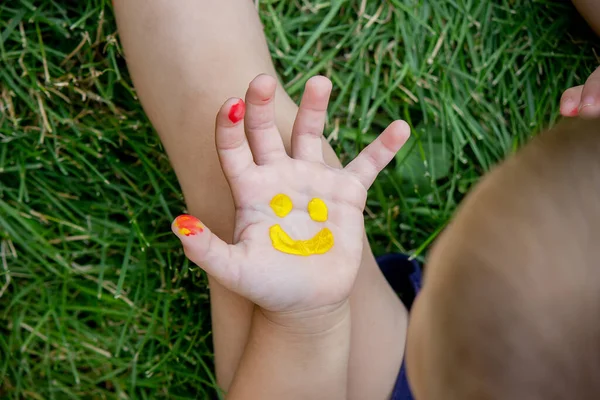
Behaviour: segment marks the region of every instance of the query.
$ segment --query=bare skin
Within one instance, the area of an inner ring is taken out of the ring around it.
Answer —
[[[243,95],[249,82],[260,73],[275,74],[261,27],[252,2],[245,0],[178,1],[176,8],[168,0],[115,0],[114,4],[121,38],[127,57],[127,63],[143,106],[165,146],[181,185],[189,212],[201,216],[219,237],[231,242],[233,235],[234,209],[230,191],[219,165],[214,143],[214,115],[226,98]],[[403,356],[407,314],[379,271],[369,247],[365,244],[357,280],[351,295],[352,335],[348,382],[349,398],[385,398],[391,389]],[[228,389],[247,342],[254,304],[225,289],[210,277],[211,298],[217,379],[223,388]],[[278,84],[275,104],[278,126],[287,152],[291,149],[291,134],[298,107]],[[585,106],[584,84],[566,91],[561,102],[561,114],[566,115],[596,116],[598,106]],[[574,0],[575,4],[595,30],[600,33],[599,0]],[[325,144],[323,150],[326,162],[339,167],[339,162],[330,147]],[[587,91],[600,98],[600,86],[596,83],[600,74],[596,72]],[[315,88],[315,97],[320,96],[319,88]]]
[[[597,68],[587,79],[584,84],[567,89],[561,97],[560,108],[561,115],[568,117],[580,116],[583,118],[595,118],[600,117],[600,68]],[[574,4],[593,29],[600,35],[600,0],[573,0]]]
[[[409,137],[409,127],[405,121],[394,121],[344,169],[327,166],[323,160],[321,136],[326,118],[326,105],[331,87],[330,80],[319,76],[310,79],[307,87],[320,87],[325,95],[316,100],[310,91],[306,91],[301,104],[305,107],[312,104],[311,112],[299,112],[292,132],[292,155],[288,156],[274,121],[274,97],[277,81],[268,75],[260,75],[250,83],[245,101],[233,98],[225,102],[216,119],[216,142],[220,163],[230,186],[236,208],[234,244],[228,244],[219,238],[194,216],[183,215],[176,218],[171,228],[181,241],[187,256],[227,289],[249,299],[255,304],[251,333],[228,395],[228,399],[347,399],[348,363],[351,333],[349,298],[361,262],[364,232],[363,214],[368,190],[378,174],[393,158]],[[294,235],[286,243],[302,240],[303,253],[290,252],[288,247],[277,247],[277,241],[267,233],[275,226]],[[332,242],[320,239],[315,247],[308,243],[312,234],[326,230]],[[319,198],[325,213],[315,214],[307,204]]]
[[[598,35],[600,35],[600,0],[573,0],[574,4],[578,10]]]
[[[574,117],[579,116],[583,118],[590,119],[600,117],[600,66],[588,77],[584,85],[581,85],[567,89],[563,94],[561,98],[560,111],[562,116],[569,117]]]
[[[177,1],[177,8],[169,0],[115,0],[114,4],[120,35],[130,72],[143,107],[160,136],[172,163],[183,191],[189,212],[202,218],[215,234],[229,242],[233,239],[234,211],[231,193],[219,164],[215,144],[215,114],[226,99],[235,96],[242,97],[254,77],[262,73],[275,75],[259,19],[252,3],[247,0]],[[403,357],[407,320],[407,312],[380,272],[365,238],[358,275],[350,297],[351,319],[351,340],[348,367],[348,399],[384,399],[390,394]],[[231,292],[210,277],[212,320],[217,379],[224,390],[228,390],[248,340],[254,304]],[[277,126],[287,152],[291,151],[291,137],[296,113],[316,113],[324,110],[330,88],[319,84],[308,84],[300,111],[278,83],[274,103]],[[340,166],[333,150],[323,141],[323,156],[329,165]]]

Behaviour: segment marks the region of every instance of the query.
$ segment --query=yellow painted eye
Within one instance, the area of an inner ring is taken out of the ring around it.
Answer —
[[[328,217],[328,210],[326,205],[321,199],[315,198],[308,203],[308,211],[311,218],[312,219],[317,222],[323,222],[327,221]]]
[[[274,212],[278,217],[284,217],[293,209],[293,204],[289,196],[282,194],[278,194],[274,196],[270,203],[270,206]]]

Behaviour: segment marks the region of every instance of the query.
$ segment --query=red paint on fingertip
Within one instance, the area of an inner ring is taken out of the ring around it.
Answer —
[[[244,101],[240,99],[238,102],[232,105],[228,114],[228,117],[233,124],[237,123],[241,120],[242,120],[245,114],[245,105]]]
[[[186,214],[184,214],[177,217],[174,222],[174,223],[180,235],[191,236],[195,235],[204,231],[204,227],[200,221],[196,217]]]
[[[567,116],[571,117],[575,117],[578,116],[579,112],[579,109],[576,107],[574,108],[569,112],[568,112]]]

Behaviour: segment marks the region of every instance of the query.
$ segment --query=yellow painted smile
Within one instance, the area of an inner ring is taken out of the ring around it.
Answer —
[[[327,228],[323,228],[314,236],[310,239],[306,240],[293,240],[278,223],[270,228],[270,237],[274,248],[284,253],[296,255],[306,256],[325,253],[333,247],[334,241],[332,232]],[[282,218],[286,216],[292,210],[293,206],[291,199],[286,194],[278,194],[272,200],[270,205],[276,215]],[[323,222],[327,221],[328,215],[327,205],[320,199],[314,198],[308,203],[308,211],[311,218],[317,222]]]

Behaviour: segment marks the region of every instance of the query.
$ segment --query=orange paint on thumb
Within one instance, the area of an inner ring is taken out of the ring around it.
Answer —
[[[185,214],[177,217],[174,221],[174,226],[180,235],[189,236],[195,235],[204,231],[204,227],[200,221],[196,217],[189,215]]]

